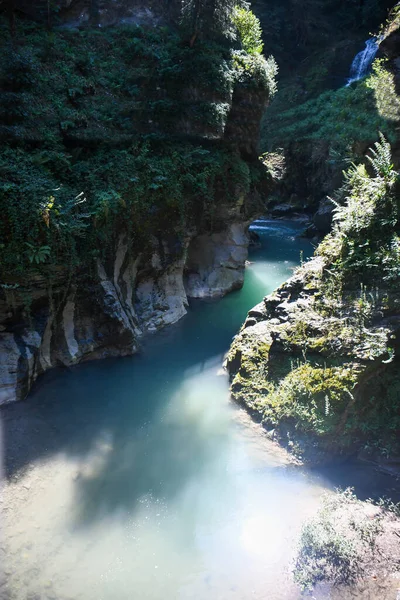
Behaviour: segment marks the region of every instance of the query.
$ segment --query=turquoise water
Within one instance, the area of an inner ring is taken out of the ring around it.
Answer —
[[[2,498],[2,597],[12,600],[206,600],[245,599],[290,600],[301,597],[291,579],[291,563],[299,530],[304,519],[315,511],[327,480],[289,465],[286,454],[275,447],[245,413],[229,401],[227,376],[221,370],[223,356],[249,309],[288,277],[300,258],[300,250],[309,255],[312,246],[296,236],[302,225],[264,222],[256,224],[263,246],[252,251],[243,289],[217,302],[195,302],[181,322],[148,339],[140,356],[88,363],[69,370],[50,372],[38,382],[28,401],[2,410],[3,467],[6,478]]]

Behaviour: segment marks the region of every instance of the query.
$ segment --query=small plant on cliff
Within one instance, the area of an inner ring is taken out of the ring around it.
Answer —
[[[237,29],[243,49],[249,54],[261,54],[263,50],[262,31],[259,19],[256,16],[250,9],[244,7],[236,6],[233,15],[233,22]]]
[[[236,80],[251,87],[260,87],[267,90],[271,99],[276,92],[277,88],[276,81],[276,76],[278,71],[278,67],[275,59],[271,56],[266,59],[260,55],[251,55],[247,54],[243,51],[235,51],[233,54],[233,63]]]
[[[371,150],[368,158],[373,170],[373,176],[369,174],[365,165],[353,165],[345,175],[345,183],[339,194],[339,198],[343,205],[337,203],[334,218],[335,223],[333,232],[319,248],[319,253],[333,260],[333,268],[348,276],[357,272],[364,281],[377,276],[384,279],[392,278],[394,274],[393,269],[399,274],[397,225],[398,217],[398,199],[396,191],[399,175],[395,170],[392,163],[390,145],[381,133],[380,139]],[[332,249],[336,255],[330,255]]]

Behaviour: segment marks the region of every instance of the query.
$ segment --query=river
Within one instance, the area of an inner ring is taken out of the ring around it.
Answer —
[[[55,370],[40,378],[27,401],[1,409],[3,487],[1,501],[1,600],[294,600],[301,597],[291,578],[291,564],[301,523],[317,509],[322,491],[337,484],[336,473],[310,473],[291,464],[289,459],[244,412],[229,401],[227,378],[220,366],[232,338],[251,307],[290,275],[294,266],[313,249],[308,241],[297,237],[302,225],[294,223],[261,221],[255,224],[262,246],[252,250],[243,289],[215,302],[194,302],[181,322],[147,339],[140,356],[91,362],[66,370]]]

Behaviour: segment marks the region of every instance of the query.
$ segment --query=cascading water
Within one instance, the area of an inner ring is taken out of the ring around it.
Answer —
[[[352,83],[361,79],[367,75],[370,68],[379,48],[379,44],[377,38],[374,37],[367,40],[364,50],[360,51],[355,57],[352,63],[350,71],[350,78],[348,79],[347,86],[351,85]]]

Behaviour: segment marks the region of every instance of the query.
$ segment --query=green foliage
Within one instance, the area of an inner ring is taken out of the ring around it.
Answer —
[[[95,151],[74,162],[67,154],[36,151],[28,154],[21,150],[6,150],[0,162],[1,181],[0,188],[0,202],[3,217],[0,226],[0,247],[3,276],[21,274],[30,266],[50,262],[55,265],[86,263],[96,256],[105,255],[112,246],[118,231],[125,230],[130,233],[131,249],[144,248],[151,234],[162,233],[184,238],[186,226],[206,224],[213,211],[213,204],[221,189],[231,190],[232,198],[234,187],[239,184],[245,192],[249,189],[249,171],[243,168],[240,157],[227,151],[186,144],[156,143],[144,142],[123,150]],[[60,174],[60,164],[70,166]]]
[[[197,37],[213,39],[229,35],[232,31],[232,25],[231,16],[236,3],[235,0],[183,0],[181,7],[181,22],[184,32],[187,32],[193,43]]]
[[[263,50],[262,31],[259,19],[256,16],[250,9],[238,6],[236,6],[233,13],[233,22],[238,32],[242,47],[246,53],[253,55],[256,54],[261,54]]]
[[[242,51],[233,51],[233,64],[235,71],[236,80],[251,87],[260,87],[267,90],[271,99],[277,91],[276,76],[278,71],[278,67],[272,55],[266,59],[262,56],[257,54],[248,54]]]
[[[365,416],[361,421],[360,426],[365,439],[365,450],[375,456],[379,456],[386,459],[397,454],[399,446],[400,416],[400,371],[395,349],[388,347],[389,358],[386,362],[385,369],[376,375],[370,383],[368,391],[363,400],[363,405]]]
[[[3,89],[13,91],[20,91],[31,87],[34,82],[35,76],[35,72],[37,68],[35,61],[34,55],[30,48],[23,48],[19,50],[15,50],[10,44],[5,52],[7,58],[1,78]]]
[[[26,253],[28,257],[30,263],[36,262],[36,264],[45,263],[50,255],[51,250],[49,246],[43,245],[45,246],[36,247],[32,244],[28,242],[25,242],[26,249]]]
[[[329,142],[333,148],[343,153],[353,142],[372,142],[378,138],[379,131],[383,132],[391,141],[395,140],[392,124],[388,123],[384,115],[379,112],[371,85],[371,77],[352,86],[324,92],[316,98],[279,114],[267,115],[264,125],[263,136],[268,142],[268,146],[271,150],[284,140],[287,146],[291,141],[322,140]],[[388,90],[380,75],[379,82],[372,84],[378,88],[382,85],[384,90]]]
[[[280,193],[290,196],[293,192],[315,211],[322,194],[332,194],[340,181],[343,172],[350,162],[360,162],[368,146],[378,140],[381,131],[392,144],[397,143],[398,135],[397,126],[400,121],[399,100],[395,87],[393,75],[388,69],[388,65],[381,61],[375,61],[371,75],[351,86],[327,91],[326,86],[332,87],[332,74],[337,67],[333,61],[343,50],[335,47],[335,51],[319,53],[305,61],[300,75],[280,82],[279,91],[265,114],[261,130],[261,149],[273,152],[282,147],[286,158],[287,170]],[[343,69],[349,68],[345,63]]]
[[[281,378],[277,384],[262,404],[263,419],[270,425],[275,426],[282,421],[293,420],[298,431],[304,433],[308,432],[321,437],[334,434],[337,430],[342,412],[352,398],[352,390],[356,383],[360,370],[358,366],[350,363],[339,366],[330,366],[314,364],[307,361],[293,366],[286,376]]]
[[[379,115],[387,121],[396,123],[400,121],[400,99],[396,92],[394,76],[387,68],[387,62],[383,59],[378,59],[374,61],[371,76],[367,79],[366,84],[367,88],[373,90],[376,108]]]
[[[389,13],[388,17],[384,24],[382,25],[379,33],[380,37],[384,38],[388,36],[400,27],[400,4],[396,3],[393,7]]]
[[[212,140],[221,139],[229,111],[233,88],[239,78],[229,45],[198,39],[192,48],[177,33],[166,28],[115,27],[99,31],[95,29],[50,32],[26,21],[18,22],[19,44],[11,44],[8,23],[0,19],[0,33],[10,51],[0,54],[0,139],[3,144],[0,160],[0,204],[2,212],[0,239],[1,278],[9,280],[33,269],[48,273],[55,267],[91,265],[98,256],[106,257],[115,245],[118,231],[127,231],[131,251],[144,247],[151,236],[161,232],[181,240],[188,226],[208,227],[214,218],[216,201],[250,191],[253,173],[235,150]]]
[[[337,204],[334,216],[334,230],[330,237],[319,248],[320,254],[332,260],[332,268],[339,271],[347,279],[354,278],[355,274],[360,276],[365,284],[370,281],[396,281],[400,274],[399,249],[399,240],[397,231],[398,215],[398,201],[397,184],[400,176],[393,168],[390,145],[381,134],[380,142],[376,142],[369,158],[374,175],[370,175],[364,165],[352,166],[345,175],[345,183],[338,197],[343,204]],[[332,245],[335,247],[332,257]],[[336,241],[332,244],[332,237]]]
[[[49,32],[24,24],[23,42],[15,49],[0,55],[0,78],[4,92],[0,96],[0,138],[8,143],[19,144],[23,141],[44,145],[63,143],[88,146],[128,144],[141,134],[156,133],[183,135],[197,135],[195,124],[189,132],[187,125],[193,122],[192,114],[210,112],[211,104],[225,106],[231,96],[234,80],[230,47],[200,41],[192,48],[184,45],[179,35],[164,28],[149,30],[133,27],[110,28],[100,33],[95,30]],[[0,20],[0,35],[8,36],[7,24]],[[220,129],[220,119],[217,113],[211,128]],[[15,118],[10,113],[10,107],[14,106]],[[34,94],[30,83],[35,80]],[[212,130],[202,136],[212,135]]]

